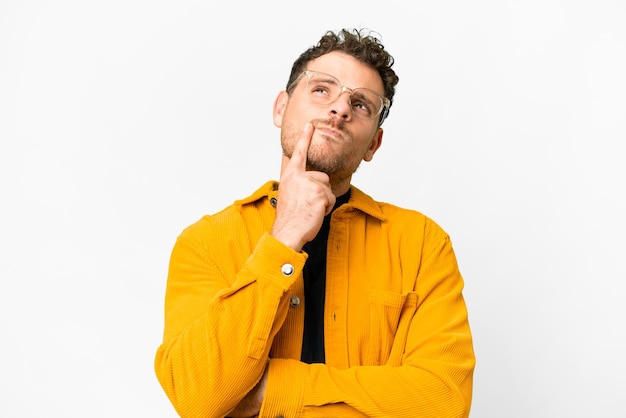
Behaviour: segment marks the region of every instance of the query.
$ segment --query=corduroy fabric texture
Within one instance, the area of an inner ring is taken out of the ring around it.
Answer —
[[[419,212],[375,201],[353,186],[350,201],[333,212],[328,242],[325,317],[325,364],[300,363],[304,314],[302,271],[307,256],[283,245],[269,234],[276,213],[272,201],[277,198],[277,182],[268,182],[246,199],[237,202],[218,213],[203,218],[186,228],[177,239],[171,255],[165,299],[165,324],[163,340],[155,356],[155,374],[180,417],[224,417],[258,381],[268,363],[269,375],[260,417],[468,417],[470,412],[475,358],[465,301],[462,295],[463,284],[450,239],[436,223]],[[302,303],[289,304],[295,295]]]

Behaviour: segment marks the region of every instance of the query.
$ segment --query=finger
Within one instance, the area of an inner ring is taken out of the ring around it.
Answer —
[[[330,188],[330,179],[327,173],[316,171],[310,171],[306,174],[308,174],[308,178],[329,188]]]
[[[311,123],[306,123],[303,129],[302,134],[296,143],[292,155],[291,160],[291,164],[300,169],[306,170],[306,166],[309,146],[310,146],[313,131],[313,127]]]
[[[326,211],[325,215],[327,215],[331,213],[334,206],[336,202],[336,198],[334,194],[329,189],[328,202],[328,203],[326,207]]]

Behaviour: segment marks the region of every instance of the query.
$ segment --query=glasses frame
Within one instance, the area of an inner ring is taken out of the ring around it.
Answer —
[[[352,95],[355,90],[366,90],[375,94],[379,98],[381,106],[376,114],[370,119],[357,116],[358,118],[366,120],[373,120],[380,115],[378,126],[381,126],[383,122],[386,118],[391,104],[390,100],[386,97],[381,95],[374,91],[365,87],[351,88],[344,86],[338,78],[330,74],[312,70],[304,70],[287,88],[288,92],[293,89],[300,80],[305,76],[307,77],[307,91],[310,80],[313,75],[322,75],[337,80],[339,86],[341,91],[337,96],[328,103],[329,104],[333,103],[346,92],[349,92],[350,104],[351,102]]]

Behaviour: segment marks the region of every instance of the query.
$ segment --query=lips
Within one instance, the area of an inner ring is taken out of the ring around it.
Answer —
[[[319,133],[324,136],[334,140],[344,141],[345,139],[343,133],[339,130],[330,125],[324,124],[315,124],[315,131]]]
[[[318,131],[323,135],[335,139],[339,140],[343,140],[343,137],[339,131],[333,129],[323,128]]]

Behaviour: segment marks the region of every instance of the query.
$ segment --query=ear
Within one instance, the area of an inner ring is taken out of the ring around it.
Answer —
[[[371,161],[373,157],[376,152],[380,147],[382,143],[383,133],[383,128],[378,128],[372,140],[370,145],[363,158],[363,160],[367,162]]]
[[[273,119],[275,127],[281,127],[284,113],[288,100],[288,93],[285,91],[281,91],[276,98],[274,103],[273,110]]]

